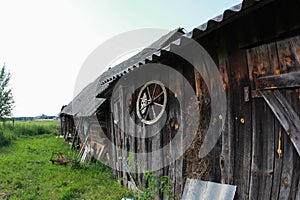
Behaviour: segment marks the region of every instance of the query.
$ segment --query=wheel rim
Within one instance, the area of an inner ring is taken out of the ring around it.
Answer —
[[[136,104],[136,109],[138,118],[144,123],[150,125],[155,123],[161,118],[165,111],[167,100],[167,93],[165,88],[162,82],[155,80],[154,81],[150,81],[143,85],[139,92]]]

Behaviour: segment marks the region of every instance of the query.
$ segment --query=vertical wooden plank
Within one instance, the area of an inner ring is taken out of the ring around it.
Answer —
[[[272,112],[265,103],[264,107],[265,107],[264,117],[262,120],[262,142],[263,144],[261,150],[262,164],[262,174],[260,178],[261,178],[259,182],[260,188],[259,195],[259,199],[270,199],[272,186],[273,175],[274,169],[273,170],[274,160],[274,151],[275,153],[274,144],[274,116]]]
[[[290,143],[290,141],[286,133],[284,133],[283,136],[283,164],[281,177],[279,199],[285,200],[289,199],[289,197],[291,190],[292,176],[293,172],[293,168],[294,164],[293,159],[294,150],[293,147]]]
[[[253,81],[255,77],[255,75],[260,76],[270,74],[272,74],[272,67],[270,66],[269,59],[268,46],[266,45],[260,45],[262,46],[255,47],[247,50],[247,59],[249,71],[249,77],[251,81]]]
[[[175,108],[175,118],[177,119],[178,123],[177,122],[178,128],[176,128],[176,123],[174,128],[176,132],[176,134],[180,134],[180,140],[179,142],[180,146],[176,147],[175,148],[177,152],[183,152],[183,144],[184,146],[183,139],[183,135],[185,130],[186,132],[186,123],[184,115],[181,111],[180,107],[182,106],[186,107],[188,106],[186,100],[185,102],[185,97],[186,97],[184,92],[188,86],[189,85],[194,88],[195,87],[194,78],[194,71],[192,67],[188,65],[184,66],[180,65],[182,66],[177,66],[177,70],[181,73],[176,76],[175,86],[176,90],[176,95],[177,97],[175,99],[177,104]],[[183,156],[179,156],[181,157],[176,158],[175,164],[175,189],[174,194],[177,199],[180,199],[183,191]],[[183,81],[183,75],[190,81],[188,82]],[[182,129],[178,129],[180,125]],[[179,103],[180,101],[182,104],[181,106]]]
[[[146,166],[142,166],[144,165],[144,159],[140,156],[139,156],[136,161],[137,161],[138,174],[137,175],[137,181],[140,187],[144,187],[145,185],[145,183],[143,169]],[[144,141],[143,136],[145,132],[144,131],[144,127],[143,129],[144,124],[139,125],[141,126],[137,126],[136,134],[137,138],[137,153],[142,153],[144,150]]]
[[[121,154],[122,144],[122,138],[120,128],[119,129],[120,123],[120,107],[121,109],[120,100],[120,96],[116,96],[112,102],[113,114],[114,132],[115,136],[116,148],[116,161],[115,159],[116,164],[117,174],[119,179],[121,179],[121,183],[123,186],[123,182],[122,179],[123,175],[122,171],[123,169],[121,160],[119,158],[123,155]],[[121,88],[117,88],[118,90]]]
[[[109,108],[111,111],[109,118],[110,116],[110,130],[111,138],[111,142],[113,145],[111,147],[111,156],[110,156],[113,168],[116,169],[117,159],[116,161],[117,156],[116,153],[117,147],[115,133],[114,125],[113,110],[113,102],[111,102],[109,106]],[[114,171],[117,173],[117,170]]]
[[[282,136],[284,133],[281,126],[275,118],[274,121],[274,153],[273,151],[274,157],[274,166],[273,181],[271,195],[271,199],[277,200],[279,197],[279,193],[281,182],[282,162],[282,156],[283,140]]]
[[[298,36],[291,38],[292,50],[293,54],[295,58],[295,61],[298,66],[298,69],[296,70],[299,70],[300,58],[300,37],[298,34]]]
[[[230,61],[232,81],[230,86],[234,92],[232,105],[234,106],[233,111],[235,114],[235,123],[234,127],[235,131],[235,152],[234,158],[235,162],[234,171],[234,184],[238,184],[237,191],[237,198],[244,199],[249,199],[249,193],[250,171],[249,165],[251,167],[251,154],[252,150],[251,148],[252,142],[251,140],[252,136],[251,113],[251,104],[244,101],[244,87],[248,87],[250,86],[246,52],[243,50],[239,50],[235,49],[230,52]]]
[[[221,183],[226,184],[233,184],[233,178],[234,158],[234,145],[233,147],[234,142],[233,121],[231,109],[232,107],[232,98],[231,88],[229,87],[228,70],[230,70],[229,62],[227,58],[228,58],[228,56],[224,50],[225,49],[220,49],[219,56],[219,68],[223,78],[223,88],[226,92],[227,98],[227,109],[225,125],[225,129],[223,133],[222,134],[222,148],[220,158],[221,181]]]
[[[267,47],[269,59],[270,73],[268,74],[273,75],[277,75],[281,73],[280,68],[279,60],[278,56],[277,47],[275,42],[269,44],[267,44]]]
[[[123,160],[127,161],[126,160],[128,156],[127,151],[128,144],[127,143],[128,134],[125,132],[126,128],[125,126],[129,125],[126,123],[125,109],[127,109],[128,105],[126,99],[126,94],[127,94],[126,90],[126,86],[122,85],[120,87],[120,94],[119,92],[120,98],[120,108],[119,112],[120,116],[119,118],[120,124],[120,129],[122,146],[121,150],[122,154],[119,161],[122,163],[122,168],[123,170],[122,175],[124,183],[124,186],[128,187],[128,178],[127,173],[123,165]]]
[[[165,173],[169,178],[169,179],[173,186],[172,189],[171,194],[175,196],[175,182],[176,176],[175,178],[176,161],[172,162],[172,159],[174,155],[175,148],[179,148],[181,147],[176,147],[170,143],[173,137],[176,133],[176,132],[173,127],[175,126],[171,124],[178,123],[178,120],[176,114],[176,100],[175,96],[176,96],[178,91],[176,87],[177,83],[177,77],[174,76],[174,73],[172,73],[172,69],[170,69],[169,75],[165,81],[166,81],[168,85],[173,86],[172,88],[168,88],[168,109],[169,107],[168,114],[168,122],[167,126],[165,130],[167,135],[168,136],[163,139],[165,139],[164,143],[165,145],[169,145],[169,148],[167,154],[167,161],[168,165],[165,169]]]
[[[297,37],[290,38],[283,40],[277,42],[278,55],[281,68],[281,69],[284,73],[293,71],[297,71],[300,70],[300,36],[295,36]]]
[[[249,191],[249,199],[258,199],[259,188],[258,179],[258,175],[257,173],[260,168],[261,160],[260,152],[261,138],[260,140],[261,132],[261,116],[259,112],[257,111],[262,110],[263,110],[263,100],[259,99],[260,100],[253,100],[252,105],[253,103],[252,116],[252,149],[251,170],[250,182]]]
[[[135,107],[135,85],[129,85],[128,92],[129,90],[127,97],[127,101],[129,105],[128,109],[129,115],[130,118],[125,120],[127,120],[128,131],[130,131],[129,142],[130,143],[129,152],[130,152],[129,159],[131,163],[128,163],[131,171],[132,171],[132,176],[136,184],[137,182],[137,173],[136,154],[134,153],[137,153],[136,148],[136,137],[137,137],[135,128],[136,124],[135,125],[136,120],[136,116],[134,111]]]

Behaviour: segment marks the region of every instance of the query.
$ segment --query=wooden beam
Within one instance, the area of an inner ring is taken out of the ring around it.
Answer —
[[[296,150],[298,154],[299,156],[300,154],[300,121],[299,117],[294,110],[289,104],[283,95],[277,90],[271,91],[272,90],[267,90],[265,91],[261,91],[261,93],[263,97],[269,106],[280,123],[285,130]]]
[[[269,90],[276,89],[289,88],[293,88],[300,87],[300,71],[296,71],[298,72],[293,72],[284,74],[267,76],[257,78],[257,88],[260,90]]]

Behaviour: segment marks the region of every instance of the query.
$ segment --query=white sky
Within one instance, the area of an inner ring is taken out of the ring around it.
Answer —
[[[5,63],[12,76],[10,84],[12,88],[14,98],[16,102],[13,116],[35,116],[43,114],[52,115],[57,115],[62,105],[67,104],[73,99],[75,81],[81,67],[88,55],[99,45],[113,36],[123,32],[141,28],[158,28],[172,30],[178,27],[183,27],[188,31],[221,13],[226,9],[241,2],[241,0],[167,0],[151,0],[145,1],[132,0],[128,1],[106,0],[23,0],[0,0],[0,66]]]

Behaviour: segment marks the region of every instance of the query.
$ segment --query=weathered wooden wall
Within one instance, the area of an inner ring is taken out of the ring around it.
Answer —
[[[238,31],[233,34],[229,27],[200,41],[209,52],[214,54],[217,48],[219,58],[215,60],[223,77],[226,86],[228,109],[226,127],[222,137],[222,151],[220,156],[216,155],[220,160],[221,176],[220,182],[224,183],[237,185],[236,199],[296,199],[296,193],[300,190],[299,183],[300,158],[293,144],[285,131],[264,99],[259,95],[259,91],[257,78],[266,76],[290,73],[286,76],[295,77],[297,76],[292,72],[299,71],[299,63],[300,48],[299,35],[276,40],[272,42],[247,48],[240,48],[238,38]],[[290,88],[293,82],[291,78],[286,89],[282,83],[280,91],[298,116],[300,107],[299,88]],[[212,45],[209,41],[215,41]],[[217,43],[218,47],[213,45]]]
[[[204,34],[196,39],[210,54],[216,63],[223,78],[223,86],[227,96],[227,112],[225,129],[215,147],[209,155],[209,171],[207,176],[197,176],[190,175],[198,172],[196,168],[199,159],[193,159],[190,155],[197,155],[197,148],[194,148],[186,154],[162,169],[157,171],[158,176],[168,176],[173,184],[173,193],[178,200],[181,195],[186,177],[199,178],[221,183],[237,185],[236,199],[300,199],[300,158],[290,138],[260,93],[259,78],[272,75],[289,74],[300,70],[300,60],[299,1],[293,0],[288,3],[278,0],[265,7],[261,6],[254,10],[250,9],[233,22],[219,29]],[[177,132],[167,122],[159,134],[145,140],[139,137],[147,134],[145,128],[134,126],[124,114],[127,109],[134,109],[137,92],[131,92],[137,85],[123,85],[117,89],[117,96],[110,103],[107,114],[109,118],[107,127],[108,137],[117,146],[110,151],[110,160],[117,170],[118,177],[123,179],[123,184],[127,186],[130,179],[124,170],[120,158],[126,159],[131,156],[121,151],[123,149],[133,152],[150,152],[167,144]],[[173,55],[165,53],[158,58],[160,62],[172,67],[185,76],[189,80],[197,95],[198,99],[207,98],[209,103],[209,95],[200,74],[194,72],[185,61]],[[153,80],[164,78],[164,83],[169,83],[175,85],[175,90],[168,93],[167,121],[185,122],[186,118],[178,106],[174,93],[184,97],[185,87],[181,76],[160,77],[160,73],[152,76]],[[299,117],[300,111],[300,99],[299,88],[286,88],[282,85],[280,92]],[[147,186],[143,174],[141,172],[132,175],[136,183],[141,186]],[[156,165],[157,160],[150,157],[141,158],[147,160],[150,167]],[[171,156],[177,147],[171,146],[165,154]],[[134,136],[122,131],[126,127],[132,131]],[[201,116],[209,115],[209,111],[200,110]],[[283,7],[291,12],[282,13]],[[189,127],[184,127],[182,134],[187,131]],[[136,122],[136,117],[133,112],[132,119]],[[161,193],[156,195],[162,199]],[[138,161],[136,157],[132,159]]]
[[[252,198],[259,199],[296,199],[296,194],[299,189],[298,187],[300,164],[299,166],[300,159],[291,141],[286,132],[274,115],[273,112],[262,98],[252,99],[252,111],[253,145],[252,154],[250,192]],[[254,87],[257,83],[254,71],[258,72],[257,76],[276,75],[298,71],[300,66],[300,37],[297,36],[267,44],[252,48],[247,50],[247,54],[249,70],[249,74],[251,74],[251,80],[253,84],[252,89],[256,90],[258,86]],[[299,94],[299,89],[282,88],[280,92],[284,95],[288,102],[299,116],[300,101]]]
[[[232,40],[211,38],[205,41],[217,40],[218,47],[204,41],[202,43],[210,53],[215,54],[214,59],[218,66],[224,82],[223,87],[226,92],[228,108],[225,129],[219,141],[209,156],[209,176],[198,177],[202,179],[218,182],[237,185],[236,199],[296,199],[296,195],[299,195],[300,165],[299,157],[286,133],[263,98],[257,95],[256,80],[253,76],[266,76],[271,74],[288,73],[299,69],[299,35],[263,45],[244,49],[239,48],[233,36]],[[111,116],[109,132],[112,141],[116,144],[117,148],[111,150],[111,158],[119,170],[118,177],[124,180],[123,184],[128,186],[129,176],[123,171],[123,166],[119,158],[128,158],[129,154],[122,154],[121,148],[134,152],[149,152],[165,145],[178,133],[167,123],[157,136],[142,140],[139,135],[145,135],[146,130],[142,127],[135,129],[129,119],[125,117],[124,111],[135,105],[135,93],[130,92],[137,86],[130,85],[118,88],[118,97],[111,102],[111,111],[116,114]],[[172,193],[179,199],[184,187],[184,181],[186,177],[196,177],[190,174],[197,173],[196,165],[202,161],[187,154],[157,172],[157,176],[168,176],[174,187]],[[195,73],[189,65],[175,56],[169,56],[161,62],[172,67],[187,77],[199,98],[210,98],[205,85],[200,74]],[[182,123],[187,117],[181,113],[174,97],[174,92],[179,96],[184,96],[184,86],[182,77],[169,76],[171,77],[163,77],[166,83],[175,84],[174,91],[169,91],[167,112],[169,121],[174,119]],[[283,89],[282,92],[299,116],[300,111],[299,89]],[[139,186],[147,186],[142,173],[137,173],[132,175]],[[133,131],[136,137],[131,136],[118,127],[132,126],[128,128]],[[144,158],[151,166],[155,165],[156,160],[149,157]],[[173,150],[183,147],[173,146],[165,153],[171,157]],[[288,69],[286,61],[293,64],[294,70]],[[209,117],[209,111],[205,111],[202,115]],[[160,79],[159,75],[153,76],[153,80]],[[161,193],[156,195],[162,199]],[[197,149],[192,152],[196,155]],[[182,130],[187,131],[188,126]],[[194,159],[195,163],[188,161]],[[292,60],[287,59],[288,55]]]

